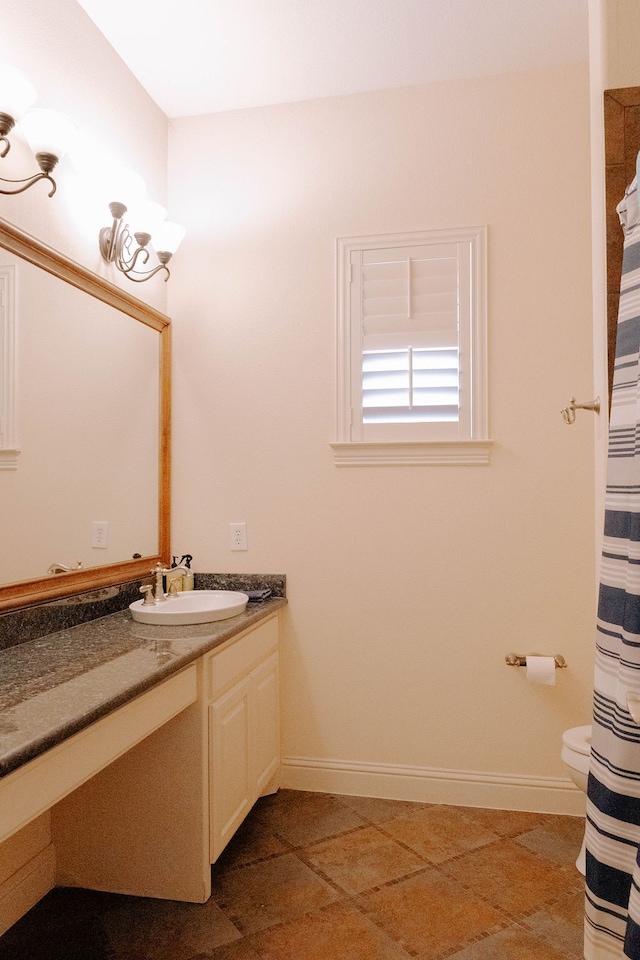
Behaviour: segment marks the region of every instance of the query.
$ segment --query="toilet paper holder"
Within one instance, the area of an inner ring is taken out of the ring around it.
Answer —
[[[536,656],[544,656],[538,653],[533,653],[526,655],[519,655],[514,653],[510,653],[505,656],[505,664],[512,666],[526,666],[526,662],[527,656],[535,657]],[[566,668],[567,664],[564,657],[558,654],[553,657],[556,669]]]

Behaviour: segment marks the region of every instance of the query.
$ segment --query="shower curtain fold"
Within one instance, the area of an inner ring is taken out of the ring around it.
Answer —
[[[640,960],[640,867],[637,860],[640,841],[640,727],[628,712],[627,695],[640,696],[640,223],[636,177],[618,207],[624,239],[614,379],[610,419],[604,533],[597,621],[592,743],[587,803],[585,911],[585,960],[601,960],[626,957]]]

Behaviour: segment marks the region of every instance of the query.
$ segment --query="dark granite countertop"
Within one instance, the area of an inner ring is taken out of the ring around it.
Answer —
[[[160,627],[134,622],[129,611],[124,610],[0,650],[0,777],[4,776],[176,673],[208,652],[282,608],[287,602],[284,598],[276,597],[263,603],[249,606],[245,612],[230,619],[198,625]]]

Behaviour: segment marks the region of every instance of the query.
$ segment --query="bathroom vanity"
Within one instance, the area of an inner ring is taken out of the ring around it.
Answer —
[[[286,600],[278,597],[227,620],[206,624],[169,627],[135,623],[127,610],[0,651],[0,934],[55,884],[203,903],[210,896],[210,868],[260,795],[276,790],[280,762],[278,621]]]
[[[278,620],[285,603],[283,577],[272,599],[225,620],[189,626],[161,626],[133,621],[126,604],[138,599],[141,582],[158,563],[165,568],[170,562],[171,323],[165,315],[0,217],[0,272],[9,291],[1,350],[8,370],[5,427],[0,445],[0,520],[6,564],[0,572],[0,935],[56,884],[202,903],[210,896],[210,868],[259,795],[276,789],[280,760],[278,681]],[[199,589],[244,590],[236,575],[195,574]],[[74,416],[61,419],[51,396],[59,396],[57,380],[42,378],[42,370],[60,377],[66,395],[77,400]],[[85,369],[98,348],[105,389],[71,376]],[[88,536],[87,517],[112,523],[108,544],[94,544]],[[82,449],[82,469],[66,452]],[[14,331],[19,331],[22,347],[18,356]],[[128,423],[128,430],[112,430],[117,422]]]

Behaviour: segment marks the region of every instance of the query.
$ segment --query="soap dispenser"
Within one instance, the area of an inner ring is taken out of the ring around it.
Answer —
[[[178,566],[178,560],[176,556],[173,556],[170,570],[166,576],[166,592],[174,594],[171,590],[171,585],[175,583],[174,591],[181,591],[185,589],[184,584],[184,576],[180,573],[173,574],[172,569]]]
[[[182,556],[180,563],[180,565],[186,567],[188,572],[183,575],[183,591],[194,590],[194,576],[193,572],[190,568],[191,562],[193,559],[192,555],[187,554]]]

